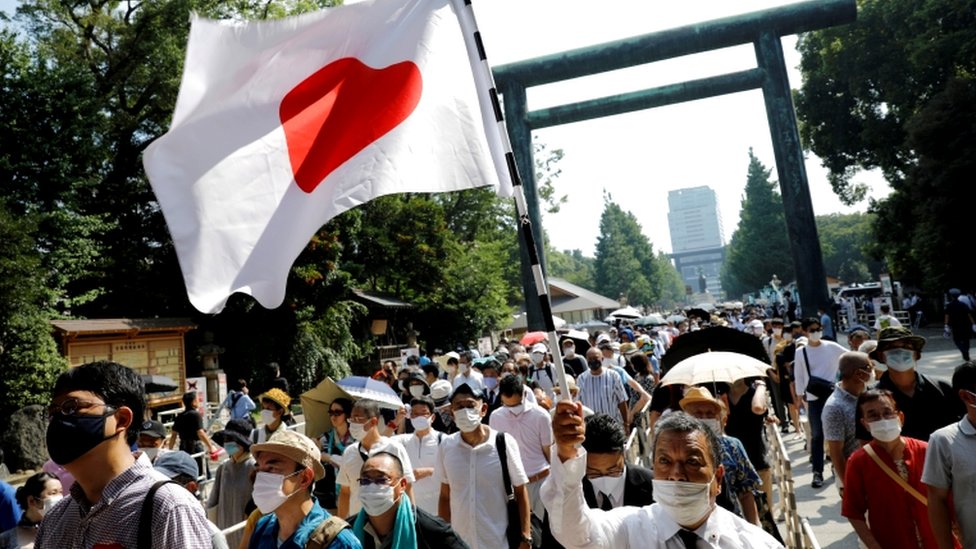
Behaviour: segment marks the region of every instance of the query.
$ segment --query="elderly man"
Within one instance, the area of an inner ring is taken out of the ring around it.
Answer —
[[[629,415],[627,394],[620,376],[614,371],[604,364],[603,355],[599,349],[592,347],[586,351],[588,371],[583,373],[576,381],[579,388],[579,401],[596,413],[603,413],[612,417],[624,425],[625,431],[629,431]]]
[[[754,492],[763,488],[759,475],[748,458],[745,448],[739,439],[724,434],[724,425],[727,420],[727,413],[724,403],[715,397],[704,387],[690,387],[678,404],[684,412],[701,421],[712,430],[722,444],[722,456],[721,461],[724,467],[723,486],[729,490],[729,494],[720,494],[719,499],[720,504],[754,524],[759,525],[759,514]]]
[[[699,539],[710,547],[728,548],[783,547],[763,530],[715,504],[724,473],[721,463],[721,446],[715,434],[700,421],[682,412],[674,412],[663,417],[657,424],[653,444],[654,471],[653,492],[656,503],[642,507],[625,507],[606,511],[589,508],[585,503],[581,481],[585,473],[587,453],[578,447],[585,439],[585,428],[580,404],[560,401],[553,425],[557,451],[552,466],[552,473],[543,486],[543,498],[550,517],[552,531],[557,540],[567,548],[662,548],[695,547]]]
[[[469,547],[456,535],[451,526],[435,515],[413,504],[406,492],[407,483],[399,457],[392,453],[381,451],[370,456],[363,465],[358,481],[364,508],[356,515],[348,519],[354,534],[366,549],[395,548],[444,548],[465,549]]]
[[[348,524],[324,510],[311,495],[315,481],[321,480],[325,475],[318,446],[311,439],[293,431],[285,430],[274,433],[265,443],[251,445],[251,451],[257,461],[257,471],[252,494],[255,505],[264,515],[257,523],[250,539],[249,548],[254,549],[304,549],[310,540],[325,540],[320,546],[335,549],[362,547],[360,543],[348,528]]]
[[[842,497],[847,459],[862,446],[856,436],[856,413],[858,396],[866,390],[868,382],[872,379],[872,367],[867,354],[855,351],[848,351],[841,355],[839,362],[839,370],[840,380],[824,405],[822,416],[823,432],[838,488]]]
[[[889,390],[893,393],[898,409],[906,415],[902,432],[905,436],[926,441],[934,431],[952,423],[956,423],[963,414],[962,406],[949,383],[931,378],[916,371],[917,362],[921,357],[921,351],[926,342],[925,338],[915,335],[905,327],[889,327],[882,330],[875,350],[870,354],[871,358],[885,363],[887,368],[878,381],[877,388]]]

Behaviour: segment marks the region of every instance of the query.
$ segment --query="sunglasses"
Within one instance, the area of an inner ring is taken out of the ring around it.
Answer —
[[[345,415],[344,411],[342,410],[329,410],[328,415],[332,417],[336,417],[340,416]]]

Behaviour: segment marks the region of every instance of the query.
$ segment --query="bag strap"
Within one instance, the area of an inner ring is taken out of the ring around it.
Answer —
[[[174,481],[168,479],[157,481],[149,490],[147,494],[141,510],[137,535],[137,544],[139,548],[148,549],[152,547],[152,521],[154,509],[154,497],[159,488],[166,484],[179,484]]]
[[[507,461],[507,454],[504,433],[498,432],[496,435],[496,448],[501,462],[503,481],[506,493],[506,498],[510,501],[514,499],[514,490],[510,478]]]
[[[808,373],[808,381],[813,377],[811,372],[807,351],[805,345],[802,350],[802,352],[804,356],[805,361],[805,366]]]
[[[305,545],[305,549],[323,549],[329,546],[344,529],[351,527],[346,521],[332,514],[318,525],[308,539]]]
[[[927,506],[927,498],[906,482],[901,476],[897,474],[883,462],[869,443],[864,446],[865,451],[880,468],[890,477],[894,480],[907,492],[923,504]]]

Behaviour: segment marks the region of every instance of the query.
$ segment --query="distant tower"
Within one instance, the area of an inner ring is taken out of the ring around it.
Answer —
[[[717,297],[723,296],[719,275],[724,258],[724,238],[721,215],[715,193],[708,185],[670,191],[668,195],[669,212],[668,219],[672,249],[671,257],[685,284],[693,288],[699,288],[700,273],[705,276],[708,292]]]

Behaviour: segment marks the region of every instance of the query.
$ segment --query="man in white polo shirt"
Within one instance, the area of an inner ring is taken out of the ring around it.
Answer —
[[[512,436],[518,444],[522,463],[528,478],[528,494],[532,511],[538,519],[542,521],[545,511],[539,492],[543,480],[549,475],[550,457],[550,448],[553,442],[550,414],[537,405],[525,402],[523,398],[523,383],[515,376],[505,376],[500,381],[499,390],[502,406],[494,411],[490,417],[489,426],[494,429]]]

